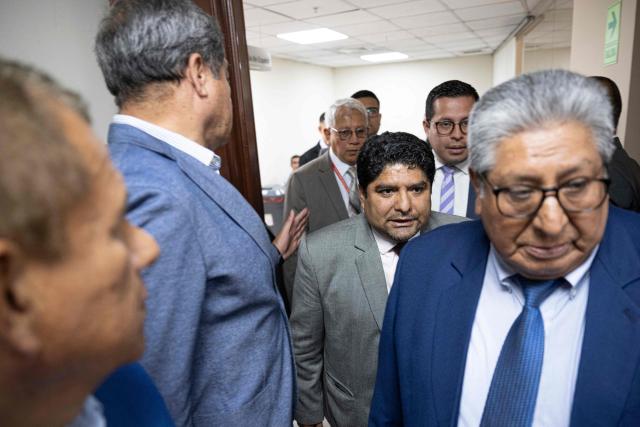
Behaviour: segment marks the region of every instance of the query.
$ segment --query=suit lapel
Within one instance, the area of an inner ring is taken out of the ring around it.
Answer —
[[[318,166],[319,178],[332,205],[340,218],[345,219],[349,217],[349,215],[344,202],[333,171],[328,151],[323,156]]]
[[[640,311],[623,289],[630,284],[640,280],[640,258],[623,226],[615,220],[615,212],[610,210],[609,222],[603,239],[590,271],[589,294],[585,318],[585,329],[580,363],[574,396],[571,422],[571,426],[594,425],[612,425],[617,424],[629,395],[637,362],[640,357]]]
[[[457,422],[460,400],[468,347],[475,314],[483,283],[489,248],[489,243],[479,221],[474,228],[469,230],[474,235],[470,242],[470,246],[447,266],[443,274],[438,274],[438,277],[452,278],[449,287],[442,292],[438,305],[434,335],[434,341],[431,372],[435,411],[440,426],[452,425]]]
[[[357,256],[355,262],[360,281],[379,330],[381,331],[385,310],[388,294],[386,285],[386,281],[378,248],[373,235],[364,215],[360,215],[356,223],[354,247],[362,253]]]

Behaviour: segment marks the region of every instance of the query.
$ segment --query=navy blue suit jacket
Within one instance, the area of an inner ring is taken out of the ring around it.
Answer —
[[[110,375],[94,394],[97,399],[102,403],[105,417],[108,427],[175,427],[164,401],[151,379],[142,367],[137,362],[120,368]]]
[[[370,417],[370,426],[456,426],[468,346],[475,314],[483,282],[490,244],[479,220],[442,227],[412,241],[404,248],[386,310],[379,350],[379,364]],[[571,416],[571,426],[640,426],[640,216],[611,206],[604,236],[590,270],[590,283],[584,336]]]

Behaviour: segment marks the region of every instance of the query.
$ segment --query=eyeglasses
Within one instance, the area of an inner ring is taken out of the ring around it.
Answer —
[[[521,185],[510,187],[495,187],[484,174],[479,176],[490,186],[495,197],[498,210],[504,216],[515,218],[533,218],[542,205],[546,197],[554,196],[560,205],[566,213],[573,213],[593,211],[602,205],[607,196],[610,180],[606,178],[575,178],[556,187],[544,188]]]
[[[330,130],[338,134],[339,139],[342,141],[346,141],[350,140],[354,132],[357,139],[365,139],[367,136],[367,128],[360,127],[353,130],[349,128],[345,129],[341,129],[339,130],[331,127]]]
[[[368,107],[366,108],[367,114],[368,116],[373,117],[378,116],[379,114],[379,108],[375,107]]]
[[[463,119],[462,121],[456,122],[450,120],[446,120],[435,122],[435,125],[437,133],[442,136],[447,136],[451,134],[454,130],[456,125],[458,125],[462,134],[466,135],[468,127],[468,119]]]

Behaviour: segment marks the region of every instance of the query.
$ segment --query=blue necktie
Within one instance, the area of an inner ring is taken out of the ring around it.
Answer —
[[[522,311],[511,327],[505,340],[494,372],[480,426],[485,427],[528,427],[532,425],[543,361],[545,332],[543,320],[539,308],[542,302],[565,280],[535,281],[516,275],[515,280],[521,285],[525,300]]]

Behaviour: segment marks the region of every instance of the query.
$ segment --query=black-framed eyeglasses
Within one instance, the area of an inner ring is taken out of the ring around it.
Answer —
[[[350,140],[355,131],[356,139],[365,139],[367,136],[367,128],[361,127],[354,129],[347,128],[345,129],[338,129],[331,127],[330,130],[336,133],[341,141],[346,141]]]
[[[377,107],[366,107],[367,115],[371,117],[374,117],[379,115],[379,108]]]
[[[436,128],[437,133],[442,136],[447,136],[453,133],[456,125],[458,125],[461,133],[465,135],[467,134],[468,126],[469,122],[468,119],[464,119],[458,122],[455,122],[451,120],[445,120],[439,121],[434,123]]]
[[[578,178],[570,180],[556,187],[541,188],[524,185],[519,185],[508,187],[496,187],[488,179],[485,173],[480,177],[488,184],[496,198],[497,209],[504,216],[515,218],[531,218],[538,212],[546,197],[553,196],[557,199],[559,204],[567,214],[592,211],[600,207],[606,198],[610,182],[609,178]]]

